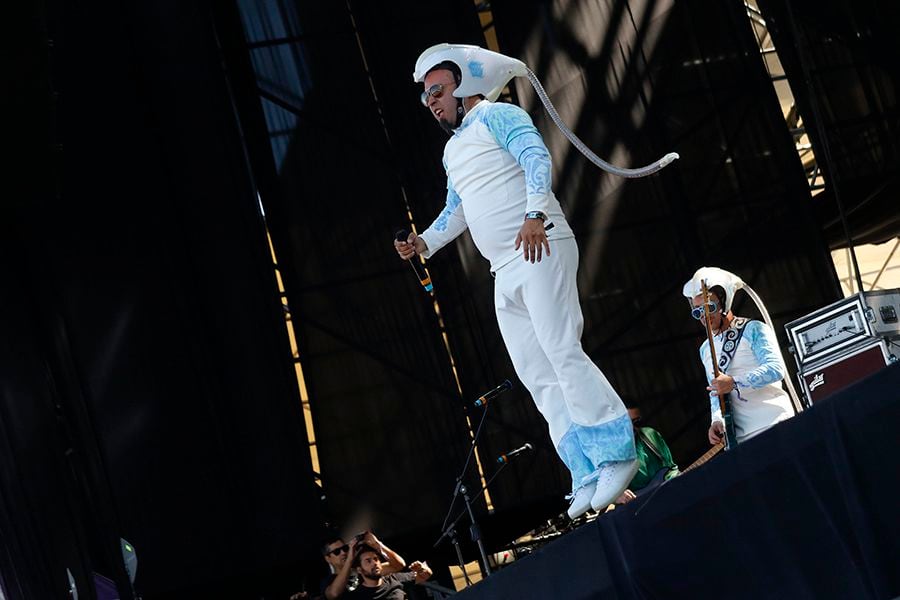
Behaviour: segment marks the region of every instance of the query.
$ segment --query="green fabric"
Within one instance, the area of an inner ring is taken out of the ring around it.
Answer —
[[[635,476],[629,485],[629,489],[635,491],[647,486],[659,470],[664,468],[675,467],[666,474],[665,479],[671,479],[679,474],[677,466],[672,457],[671,452],[661,434],[652,428],[643,427],[635,434],[635,443],[639,468]]]

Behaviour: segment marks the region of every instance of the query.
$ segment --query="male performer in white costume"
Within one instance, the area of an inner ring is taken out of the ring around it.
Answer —
[[[446,207],[420,237],[412,233],[406,242],[394,242],[400,257],[407,260],[418,254],[428,258],[468,228],[479,251],[488,260],[495,279],[495,308],[499,327],[516,372],[548,424],[552,441],[572,477],[573,499],[568,511],[570,518],[608,506],[623,492],[637,468],[632,426],[622,401],[602,373],[582,349],[580,341],[583,323],[576,284],[578,250],[572,231],[551,188],[551,156],[527,113],[515,105],[491,102],[500,91],[489,84],[493,57],[502,56],[478,48],[442,45],[426,50],[417,61],[414,80],[425,84],[421,100],[451,137],[444,149],[443,163],[448,176]]]
[[[709,313],[715,351],[720,370],[719,378],[714,378],[708,339],[700,346],[700,357],[709,383],[711,423],[708,433],[709,442],[714,445],[723,440],[724,426],[718,395],[731,393],[731,405],[738,444],[794,415],[791,401],[781,384],[786,372],[774,331],[764,322],[734,316],[731,307],[735,292],[745,284],[734,274],[715,267],[703,267],[684,285],[683,294],[692,303],[692,316],[706,326],[703,309],[702,280],[706,280],[710,299]]]

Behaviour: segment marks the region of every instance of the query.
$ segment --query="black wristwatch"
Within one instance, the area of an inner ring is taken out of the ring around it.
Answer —
[[[543,221],[547,221],[547,215],[541,211],[530,211],[525,214],[525,219],[539,219]]]

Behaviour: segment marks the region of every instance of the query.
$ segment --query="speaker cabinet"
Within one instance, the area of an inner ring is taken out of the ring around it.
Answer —
[[[885,367],[892,359],[885,341],[880,339],[874,339],[852,348],[841,354],[829,358],[821,362],[805,366],[799,375],[806,396],[810,404],[817,402]]]

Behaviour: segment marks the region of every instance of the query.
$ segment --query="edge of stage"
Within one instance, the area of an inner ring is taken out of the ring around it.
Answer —
[[[553,542],[461,593],[466,600],[484,598],[635,599],[720,597],[725,598],[833,598],[882,599],[900,596],[900,515],[897,510],[900,481],[900,364],[894,364],[695,470],[667,482],[656,494],[642,497]]]

